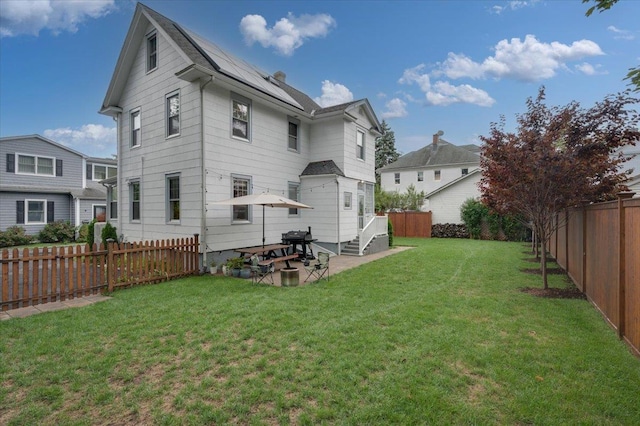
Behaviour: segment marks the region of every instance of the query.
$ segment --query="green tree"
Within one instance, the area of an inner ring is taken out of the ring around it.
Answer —
[[[396,149],[395,144],[395,135],[384,119],[381,124],[382,130],[382,135],[376,139],[375,167],[376,171],[376,182],[380,184],[380,176],[378,170],[387,165],[394,162],[399,158],[400,154]]]
[[[589,3],[593,2],[596,4],[589,8],[585,14],[588,17],[597,9],[600,13],[604,11],[608,10],[620,0],[582,0],[582,3]],[[634,92],[640,92],[640,66],[634,68],[630,68],[629,71],[624,79],[630,81],[629,85],[633,87],[635,85]]]

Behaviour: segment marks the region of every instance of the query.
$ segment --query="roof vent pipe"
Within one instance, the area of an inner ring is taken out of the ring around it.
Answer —
[[[281,71],[278,71],[274,73],[273,77],[277,80],[284,83],[286,82],[286,75],[285,73]]]

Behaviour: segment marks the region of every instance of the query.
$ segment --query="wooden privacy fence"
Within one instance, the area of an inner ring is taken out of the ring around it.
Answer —
[[[591,205],[566,211],[557,218],[559,227],[549,240],[549,249],[559,265],[566,270],[571,279],[616,330],[620,338],[625,340],[640,356],[640,198],[631,199],[628,192],[616,201]]]
[[[0,304],[2,311],[51,302],[65,300],[128,286],[162,282],[175,278],[199,273],[198,234],[186,239],[133,243],[113,243],[97,246],[81,245],[61,247],[3,250],[0,254]]]
[[[387,214],[393,226],[393,232],[394,236],[403,237],[416,237],[431,238],[432,221],[432,212],[391,212]]]

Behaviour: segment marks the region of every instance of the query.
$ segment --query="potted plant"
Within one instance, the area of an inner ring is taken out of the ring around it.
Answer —
[[[240,257],[235,257],[237,258],[232,258],[228,259],[226,264],[227,268],[228,269],[232,271],[232,275],[235,277],[239,277],[240,276],[240,272],[244,265],[244,258]]]
[[[210,263],[210,273],[211,275],[215,275],[217,272],[217,262],[214,260],[213,259]]]

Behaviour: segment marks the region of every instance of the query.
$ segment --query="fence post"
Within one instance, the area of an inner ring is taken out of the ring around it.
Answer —
[[[107,265],[106,263],[107,273],[108,291],[109,293],[113,292],[114,286],[114,273],[113,268],[114,264],[113,245],[115,244],[113,239],[107,239],[106,244],[107,242]]]
[[[582,209],[583,222],[582,225],[582,291],[588,298],[587,287],[587,207],[583,204]]]
[[[625,217],[624,200],[631,198],[635,194],[632,192],[622,192],[618,194],[619,232],[619,270],[618,274],[619,302],[619,315],[618,336],[621,340],[625,334],[625,321],[626,299],[626,289],[625,285],[626,277],[626,255],[625,250],[626,236],[625,227],[626,229]]]
[[[205,253],[202,253],[203,265],[201,270],[200,261],[200,255],[199,234],[195,232],[194,237],[194,247],[191,251],[193,252],[192,265],[193,271],[200,272],[200,271],[204,272],[204,261]]]

